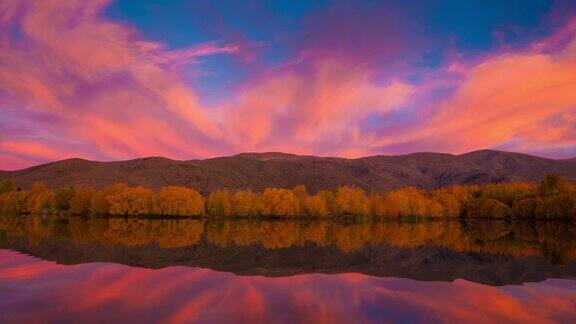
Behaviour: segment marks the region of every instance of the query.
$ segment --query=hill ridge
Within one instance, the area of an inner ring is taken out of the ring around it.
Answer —
[[[493,150],[480,150],[457,155],[445,153],[421,152],[403,155],[378,155],[356,158],[322,157],[275,152],[249,152],[230,156],[199,160],[176,160],[155,156],[122,161],[101,162],[75,158],[47,163],[16,171],[0,171],[0,179],[10,179],[20,188],[28,188],[36,181],[43,181],[55,189],[68,186],[90,185],[98,188],[117,182],[125,182],[132,185],[146,185],[155,189],[167,185],[183,185],[193,187],[204,193],[223,188],[261,190],[266,187],[291,187],[303,183],[313,192],[323,189],[329,189],[345,184],[358,186],[369,191],[383,191],[406,186],[432,188],[450,185],[507,181],[538,181],[548,173],[558,173],[576,181],[576,159],[551,159],[519,153]]]

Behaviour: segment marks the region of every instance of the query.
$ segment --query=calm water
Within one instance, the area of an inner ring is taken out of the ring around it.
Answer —
[[[575,322],[576,313],[576,224],[549,222],[544,223],[492,221],[442,222],[359,222],[255,221],[155,220],[112,218],[89,219],[85,218],[49,219],[36,216],[0,217],[0,322],[199,322],[463,322]]]

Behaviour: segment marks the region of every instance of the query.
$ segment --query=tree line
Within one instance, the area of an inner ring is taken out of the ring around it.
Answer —
[[[377,192],[367,193],[358,187],[341,186],[333,190],[322,190],[312,195],[305,186],[299,185],[291,189],[281,188],[267,188],[260,192],[245,190],[232,191],[225,189],[215,191],[206,196],[191,188],[178,186],[164,186],[158,192],[144,186],[130,186],[120,183],[97,190],[88,186],[63,188],[55,192],[42,182],[37,182],[28,190],[19,190],[8,180],[0,182],[0,209],[3,214],[34,214],[52,212],[65,212],[71,214],[87,214],[185,216],[236,217],[302,217],[325,218],[349,215],[382,218],[417,217],[446,218],[514,218],[545,219],[576,218],[576,185],[555,173],[545,177],[539,184],[514,182],[479,185],[458,185],[430,190],[408,187],[381,193]]]

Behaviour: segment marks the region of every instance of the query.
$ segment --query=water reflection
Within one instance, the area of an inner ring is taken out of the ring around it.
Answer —
[[[487,286],[458,279],[453,282],[424,282],[407,279],[382,278],[350,273],[333,275],[311,274],[274,278],[259,276],[239,276],[229,273],[189,267],[170,267],[154,270],[107,263],[95,263],[75,265],[62,265],[5,250],[0,251],[0,322],[125,322],[218,322],[320,322],[446,322],[500,322],[507,321],[530,322],[569,322],[576,317],[576,281],[552,279],[539,283],[499,287]]]
[[[57,219],[38,216],[0,217],[0,246],[65,264],[73,264],[101,261],[151,268],[161,268],[176,265],[207,268],[248,275],[285,276],[306,273],[341,273],[356,272],[376,276],[393,276],[420,280],[451,281],[459,278],[490,285],[503,285],[545,280],[549,278],[576,278],[576,227],[573,223],[555,222],[521,222],[472,220],[464,221],[412,222],[391,221],[383,222],[358,222],[279,220],[274,221],[240,220],[99,218],[78,217]]]

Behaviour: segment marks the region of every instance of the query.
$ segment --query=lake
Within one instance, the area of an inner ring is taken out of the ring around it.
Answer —
[[[75,217],[55,218],[28,216],[0,216],[0,322],[214,322],[220,323],[233,322],[497,322],[508,321],[531,322],[574,322],[576,318],[576,224],[563,222],[494,221],[482,220],[441,221],[281,220],[250,220],[102,218]]]

